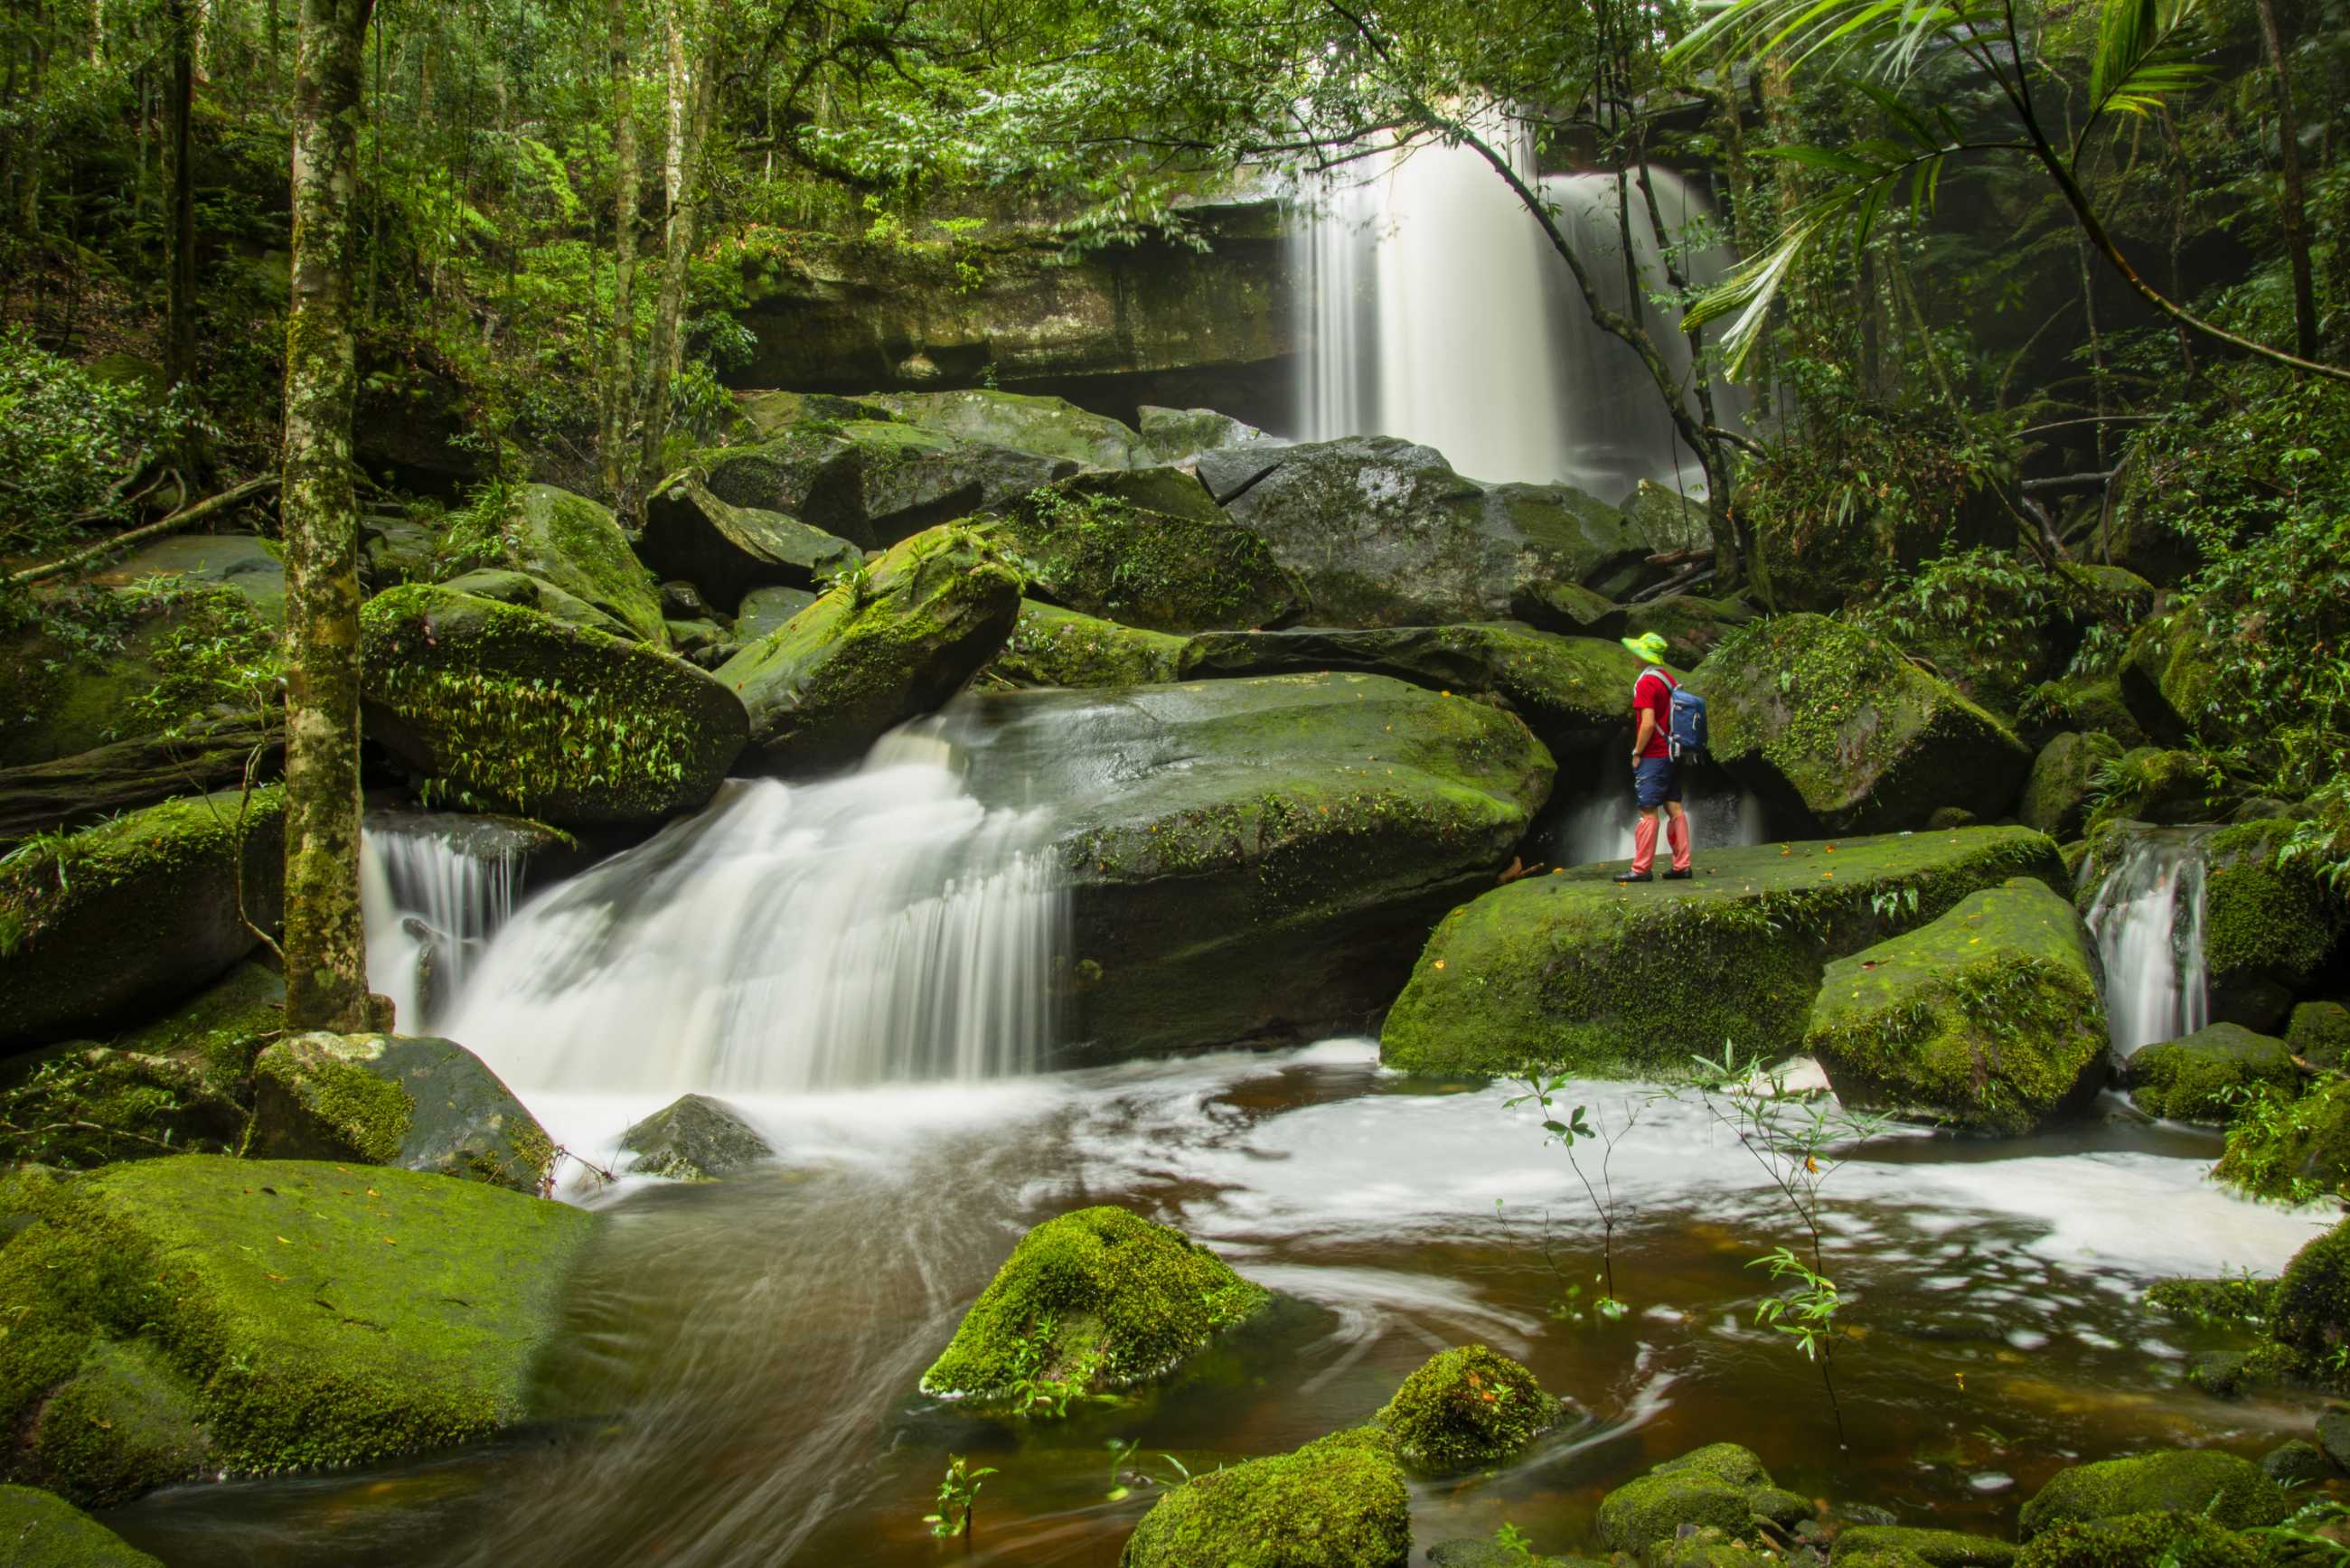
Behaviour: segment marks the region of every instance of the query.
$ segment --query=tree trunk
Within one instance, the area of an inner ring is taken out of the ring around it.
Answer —
[[[358,531],[350,456],[356,380],[353,311],[358,122],[364,36],[372,0],[299,0],[292,170],[293,232],[281,504],[287,578],[287,712],[286,857],[286,1024],[292,1030],[359,1031],[369,1023],[359,885],[360,824]]]
[[[633,99],[634,76],[629,47],[626,0],[607,0],[616,169],[615,213],[615,287],[605,426],[600,455],[605,486],[619,514],[629,518],[637,514],[625,443],[635,402],[633,277],[636,261],[636,231],[639,198],[638,155]]]
[[[2320,347],[2297,120],[2289,67],[2273,0],[2255,0],[2263,39],[2274,76],[2283,196],[2281,225],[2287,246],[2293,286],[2297,351],[2304,358],[2315,358]]]
[[[698,171],[701,147],[706,136],[717,77],[714,61],[696,78],[690,75],[685,30],[678,10],[681,0],[672,0],[669,24],[671,138],[666,179],[671,196],[664,237],[663,266],[647,355],[647,373],[637,489],[647,492],[662,479],[663,452],[668,432],[671,382],[682,358],[681,321],[698,209]],[[714,5],[704,18],[713,32],[721,12]]]
[[[170,79],[166,105],[167,120],[162,147],[166,248],[166,325],[164,361],[166,386],[178,386],[192,378],[195,347],[193,318],[194,267],[192,130],[193,36],[188,0],[167,0],[164,14],[170,58]]]

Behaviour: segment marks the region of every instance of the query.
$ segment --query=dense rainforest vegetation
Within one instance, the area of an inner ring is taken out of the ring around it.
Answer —
[[[297,1562],[834,1561],[994,1552],[999,1561],[1383,1568],[1579,1550],[1646,1567],[2322,1563],[2349,1558],[2350,1228],[2350,11],[2296,0],[16,0],[0,46],[0,1558],[136,1563],[228,1561],[276,1539]],[[1647,633],[1711,716],[1685,768],[1700,847],[1686,889],[1620,886],[1625,716]],[[1557,447],[1524,472],[1475,471],[1399,411],[1448,401]],[[2158,1209],[2091,1246],[1981,1169],[2043,1165],[2089,1210]],[[1394,1255],[1316,1182],[1394,1198],[1399,1172],[1443,1190]],[[265,1478],[411,1464],[377,1525]],[[1036,1084],[989,1144],[917,1092]],[[1956,1410],[2062,1332],[2088,1368]],[[841,1196],[844,1147],[924,1195]],[[1882,1178],[1935,1130],[1915,1213]],[[808,1111],[834,1091],[909,1096],[888,1113]],[[1507,338],[1575,364],[1526,380]],[[1505,1138],[1555,1164],[1528,1193]]]

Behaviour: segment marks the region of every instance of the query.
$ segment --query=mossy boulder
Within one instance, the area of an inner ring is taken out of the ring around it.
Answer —
[[[806,773],[852,765],[887,730],[941,705],[1000,652],[1018,616],[1020,577],[979,535],[964,527],[938,528],[905,540],[859,573],[842,579],[784,627],[735,656],[716,671],[718,680],[739,696],[750,717],[752,756],[760,766],[780,773]]]
[[[429,789],[482,808],[525,814],[566,827],[651,824],[704,805],[744,744],[749,724],[741,701],[723,683],[663,651],[567,625],[532,611],[432,586],[410,585],[378,595],[361,609],[363,686],[368,732],[426,781]]]
[[[2070,899],[2042,879],[2023,876],[1969,895],[1935,920],[1827,965],[1804,1038],[1844,1105],[1921,1116],[1970,1131],[2017,1135],[2085,1106],[2107,1078],[2108,1030],[2086,934]]]
[[[858,545],[781,513],[731,504],[713,493],[690,472],[672,480],[647,502],[644,535],[638,547],[649,564],[662,575],[691,583],[714,609],[733,615],[754,589],[780,587],[808,590],[862,558]]]
[[[1555,755],[1596,750],[1610,742],[1619,756],[1630,735],[1631,692],[1644,662],[1615,640],[1556,636],[1517,622],[1498,621],[1436,627],[1203,633],[1189,640],[1180,664],[1185,678],[1264,675],[1317,670],[1358,671],[1390,676],[1452,695],[1484,697],[1518,714]]]
[[[984,693],[958,716],[973,792],[989,805],[1051,809],[1073,902],[1072,992],[1066,1022],[1073,1058],[1113,1057],[1219,1044],[1305,1041],[1363,1028],[1392,998],[1433,919],[1491,883],[1548,794],[1555,764],[1522,722],[1484,704],[1371,675],[1315,674],[1142,687],[1107,692]]]
[[[485,1064],[454,1042],[432,1037],[309,1033],[286,1036],[262,1052],[255,1063],[252,1152],[260,1158],[356,1161],[439,1173],[536,1194],[554,1158],[554,1144],[538,1122]]]
[[[191,583],[231,589],[246,598],[258,615],[274,628],[284,625],[286,607],[285,567],[277,546],[253,535],[191,535],[160,539],[140,547],[123,559],[90,574],[89,582],[112,588],[159,576],[180,576]]]
[[[1227,518],[1194,475],[1174,468],[1152,467],[1130,472],[1079,474],[1014,502],[995,533],[1029,580],[1031,595],[1076,610],[1156,631],[1180,632],[1276,625],[1296,617],[1306,606],[1305,589],[1260,535]]]
[[[1929,1568],[2011,1568],[2020,1551],[2015,1544],[1992,1538],[1945,1530],[1884,1525],[1862,1525],[1845,1529],[1836,1535],[1829,1560],[1838,1568],[1848,1568],[1853,1560],[1872,1553],[1905,1554]]]
[[[199,723],[209,715],[133,709],[133,701],[161,693],[174,664],[173,647],[188,639],[210,640],[221,626],[241,624],[265,639],[275,628],[256,617],[249,597],[234,588],[199,585],[169,598],[143,598],[123,592],[95,591],[87,610],[72,617],[90,634],[69,642],[49,635],[38,624],[0,631],[0,768],[11,769],[49,763],[159,732],[174,722]]]
[[[16,1438],[8,1466],[76,1500],[124,1496],[194,1472],[247,1474],[378,1461],[485,1437],[525,1417],[528,1362],[556,1323],[567,1271],[595,1227],[586,1212],[475,1183],[395,1169],[188,1155],[122,1164],[74,1179],[35,1170],[0,1180],[0,1296],[13,1306],[9,1355],[0,1359],[0,1419]],[[88,1408],[137,1413],[111,1428],[51,1429],[60,1391],[72,1387]]]
[[[1015,625],[990,671],[1016,684],[1064,688],[1117,688],[1175,680],[1186,639],[1137,628],[1024,598]]]
[[[2091,807],[2083,826],[2091,832],[2113,821],[2136,821],[2168,826],[2210,821],[2221,780],[2207,756],[2191,752],[2141,745],[2097,765],[2092,774]]]
[[[1408,1485],[1384,1435],[1376,1428],[1357,1428],[1319,1439],[1288,1454],[1253,1459],[1201,1474],[1161,1497],[1138,1525],[1120,1555],[1120,1568],[1403,1568],[1411,1555]]]
[[[2262,1457],[2262,1469],[2283,1487],[2310,1487],[2331,1481],[2340,1473],[2323,1448],[2303,1438],[2289,1439]]]
[[[2226,1147],[2213,1173],[2219,1179],[2253,1196],[2294,1203],[2305,1202],[2327,1195],[2350,1196],[2350,1078],[2327,1080],[2295,1099],[2291,1090],[2258,1090],[2254,1100],[2240,1106],[2230,1123]]]
[[[2293,1511],[2284,1492],[2253,1462],[2228,1453],[2208,1449],[2168,1449],[2150,1454],[2070,1467],[2057,1473],[2021,1509],[2019,1536],[2026,1542],[2060,1525],[2161,1511],[2197,1515],[2228,1530],[2275,1524]]]
[[[1381,1061],[1407,1072],[1503,1074],[1541,1066],[1606,1077],[1686,1075],[1693,1054],[1733,1039],[1742,1053],[1773,1060],[1799,1049],[1825,964],[1938,919],[1971,895],[2020,876],[2066,887],[2062,860],[2046,836],[2020,828],[1976,827],[1936,833],[1704,851],[1692,883],[1621,887],[1599,866],[1524,879],[1492,890],[1451,912],[1436,929],[1381,1032]]]
[[[627,625],[639,638],[656,646],[664,645],[663,618],[656,581],[634,554],[611,511],[596,502],[548,484],[532,483],[515,490],[498,530],[499,556],[513,568],[552,584]]]
[[[883,408],[909,424],[958,438],[1079,463],[1087,468],[1118,470],[1149,466],[1154,460],[1149,442],[1135,430],[1110,417],[1090,412],[1059,397],[1013,393],[983,388],[944,391],[867,394],[860,401]]]
[[[1742,602],[1678,592],[1623,607],[1621,635],[1638,638],[1652,632],[1666,638],[1670,662],[1676,667],[1696,664],[1708,656],[1731,632],[1754,619],[1755,611]],[[1592,635],[1611,635],[1594,626]]]
[[[2281,1559],[2266,1542],[2238,1534],[2191,1511],[2150,1512],[2058,1525],[2033,1540],[2016,1557],[2017,1568],[2274,1568]]]
[[[1607,1550],[1643,1557],[1660,1542],[1669,1543],[1683,1533],[1715,1529],[1730,1539],[1758,1539],[1758,1521],[1790,1525],[1811,1511],[1806,1501],[1777,1488],[1757,1455],[1737,1444],[1716,1443],[1657,1465],[1648,1474],[1610,1490],[1601,1501],[1596,1519],[1597,1538]]]
[[[2284,1038],[2291,1054],[2314,1065],[2325,1068],[2338,1068],[2350,1064],[2350,1007],[2339,1000],[2327,999],[2302,1002],[2294,1006],[2289,1017]]]
[[[2123,755],[2121,743],[2102,732],[2064,732],[2051,739],[2035,757],[2015,815],[2019,823],[2064,841],[2078,836],[2085,821],[2094,781],[2100,766]]]
[[[88,1031],[162,1009],[217,977],[258,945],[254,929],[273,929],[279,920],[283,896],[283,795],[272,785],[244,796],[234,790],[169,801],[80,831],[15,856],[0,871],[0,1051]]]
[[[628,640],[643,641],[639,630],[547,581],[505,567],[483,567],[447,579],[442,586],[450,592],[491,599],[500,603],[532,610],[576,627]]]
[[[2323,971],[2344,929],[2343,906],[2327,893],[2305,862],[2283,862],[2278,856],[2296,825],[2272,818],[2228,827],[2211,835],[2203,846],[2207,868],[2204,917],[2205,964],[2215,1014],[2259,1030],[2272,1027],[2287,1017],[2293,993],[2305,991]]]
[[[2003,722],[1944,682],[1918,669],[1880,639],[1822,616],[1797,613],[1762,620],[1724,639],[1688,680],[1708,701],[1711,755],[1742,782],[1775,803],[1800,807],[1832,833],[1881,831],[1922,826],[1937,808],[1958,805],[1986,820],[2006,816],[2031,766],[2031,753]]]
[[[1624,501],[1621,509],[1626,521],[1651,553],[1710,551],[1713,548],[1712,532],[1704,504],[1677,490],[1643,478]]]
[[[0,1061],[0,1164],[29,1162],[66,1168],[88,1168],[118,1159],[149,1158],[181,1152],[226,1152],[237,1147],[246,1125],[248,1112],[234,1085],[217,1083],[199,1064],[164,1055],[111,1048],[87,1042],[66,1042]]]
[[[1480,1344],[1442,1351],[1410,1374],[1375,1420],[1394,1438],[1398,1455],[1413,1469],[1430,1475],[1451,1475],[1497,1465],[1522,1452],[1534,1438],[1558,1423],[1563,1410],[1559,1401],[1543,1391],[1533,1374],[1516,1361]]]
[[[1115,1393],[1159,1376],[1270,1303],[1272,1297],[1182,1233],[1118,1207],[1106,1205],[1071,1211],[1030,1229],[964,1317],[952,1340],[921,1377],[923,1392],[1013,1414],[1023,1414],[1023,1382],[1059,1384],[1075,1396]]]
[[[2350,1220],[2343,1220],[2303,1245],[2279,1277],[2269,1303],[2272,1338],[2316,1363],[2350,1341]]]
[[[164,1568],[159,1560],[133,1547],[54,1493],[26,1487],[0,1484],[0,1543],[12,1568]]]
[[[1289,444],[1236,419],[1207,408],[1181,410],[1144,404],[1138,410],[1137,431],[1155,461],[1170,463],[1180,462],[1209,452],[1239,447],[1278,446]]]
[[[2124,1064],[2124,1081],[2139,1107],[2158,1117],[2218,1124],[2229,1121],[2234,1110],[2233,1096],[2262,1085],[2290,1091],[2298,1087],[2297,1072],[2286,1042],[2229,1023],[2214,1023],[2182,1038],[2142,1046]]]
[[[1315,618],[1334,626],[1420,626],[1506,618],[1552,583],[1577,584],[1609,595],[1648,553],[1616,510],[1569,486],[1483,485],[1457,474],[1434,449],[1388,437],[1371,435],[1254,453],[1270,466],[1224,503],[1229,514],[1269,541],[1276,557],[1304,578]]]
[[[775,1152],[768,1140],[724,1102],[691,1093],[629,1127],[619,1138],[619,1147],[633,1157],[626,1163],[629,1172],[689,1181],[714,1180],[773,1158]]]
[[[2171,741],[2196,738],[2217,741],[2225,739],[2210,712],[2215,662],[2198,611],[2190,604],[2144,623],[2130,638],[2118,671],[2121,695],[2137,722],[2152,736]]]
[[[817,595],[811,590],[785,587],[754,588],[744,595],[733,628],[736,642],[743,644],[754,643],[781,628],[789,620],[814,603]]]
[[[2065,730],[2106,733],[2126,749],[2148,743],[2149,737],[2131,714],[2122,694],[2117,674],[2065,676],[2039,687],[2026,708],[2041,736]]]

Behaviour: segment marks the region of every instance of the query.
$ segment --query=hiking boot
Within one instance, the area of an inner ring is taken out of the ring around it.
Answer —
[[[1670,869],[1661,874],[1661,880],[1679,880],[1693,878],[1694,874],[1693,869]]]
[[[1614,877],[1614,881],[1619,884],[1648,883],[1653,879],[1651,874],[1647,872],[1627,872]]]

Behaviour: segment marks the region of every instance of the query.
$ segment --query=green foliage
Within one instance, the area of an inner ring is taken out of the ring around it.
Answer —
[[[2297,1206],[2328,1195],[2350,1196],[2350,1082],[2335,1076],[2297,1098],[2291,1091],[2265,1084],[2221,1092],[2231,1111],[2224,1152],[2213,1173],[2220,1180],[2257,1197]]]
[[[121,501],[143,469],[166,452],[197,433],[200,425],[185,399],[161,401],[151,388],[136,380],[103,379],[79,364],[40,349],[21,327],[0,327],[0,556],[46,555],[61,547],[81,522],[120,519]]]
[[[922,1517],[932,1536],[941,1540],[970,1536],[973,1528],[975,1502],[985,1478],[998,1472],[993,1467],[970,1468],[964,1456],[951,1455],[938,1490],[937,1501],[938,1511]]]

